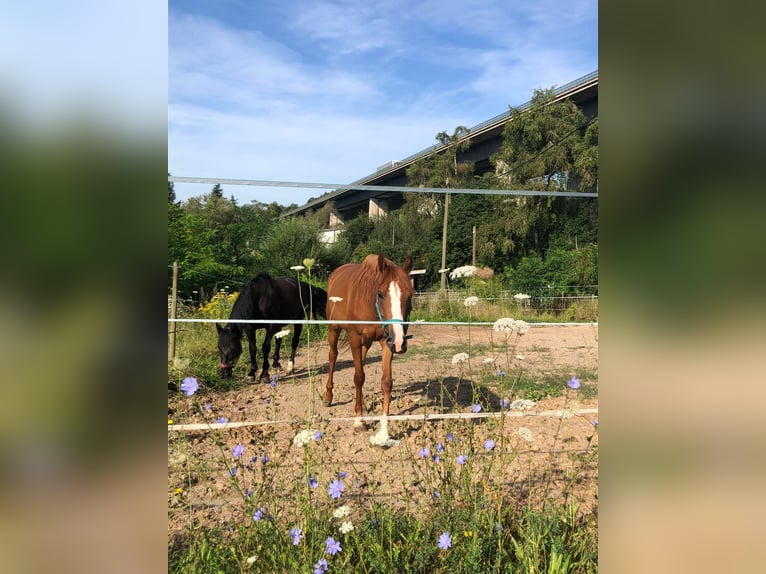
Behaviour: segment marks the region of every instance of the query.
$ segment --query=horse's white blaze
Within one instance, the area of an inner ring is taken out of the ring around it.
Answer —
[[[402,313],[401,295],[401,291],[396,282],[392,281],[389,287],[389,291],[392,319],[404,320]],[[390,327],[393,331],[394,335],[394,347],[397,352],[401,351],[402,345],[405,337],[402,323],[390,323]]]

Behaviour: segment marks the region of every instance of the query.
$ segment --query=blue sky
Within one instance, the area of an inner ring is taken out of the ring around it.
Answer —
[[[174,176],[336,183],[350,183],[374,172],[380,164],[411,155],[435,143],[435,134],[463,125],[470,127],[530,100],[534,89],[563,85],[598,68],[597,5],[596,0],[470,0],[379,1],[341,0],[219,0],[215,2],[169,0],[168,9],[168,169]],[[240,186],[224,186],[224,195],[236,197],[240,204],[254,201],[303,204],[323,190]],[[179,200],[209,192],[210,184],[175,184]]]

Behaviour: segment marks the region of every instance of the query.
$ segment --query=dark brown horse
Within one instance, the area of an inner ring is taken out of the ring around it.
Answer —
[[[364,366],[367,353],[373,342],[379,341],[382,351],[382,370],[383,414],[388,417],[392,385],[392,361],[394,353],[404,353],[407,348],[406,335],[414,290],[409,277],[413,262],[408,256],[401,268],[380,254],[367,256],[361,264],[346,264],[333,271],[328,280],[327,316],[328,320],[355,321],[372,321],[368,324],[352,323],[330,324],[328,337],[329,347],[329,369],[324,400],[325,406],[330,406],[333,398],[333,376],[338,352],[337,347],[341,330],[347,331],[354,364],[354,381],[356,389],[355,413],[358,418],[364,415],[362,389],[365,379]],[[383,443],[388,440],[387,421],[383,418],[376,442]],[[353,424],[356,430],[367,428],[360,419]]]

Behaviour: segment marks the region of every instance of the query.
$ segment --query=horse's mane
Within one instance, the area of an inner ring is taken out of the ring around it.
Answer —
[[[382,285],[386,285],[395,280],[409,286],[410,285],[408,277],[404,273],[393,261],[375,254],[370,254],[365,258],[361,264],[360,271],[356,276],[354,281],[359,289],[375,292]]]

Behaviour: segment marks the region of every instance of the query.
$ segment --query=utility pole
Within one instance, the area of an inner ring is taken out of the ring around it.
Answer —
[[[472,265],[476,267],[476,226],[474,225],[472,229]]]
[[[171,306],[171,318],[176,320],[177,308],[177,291],[178,269],[178,264],[176,260],[173,264],[172,291]],[[176,322],[172,320],[171,325],[168,358],[170,360],[174,359],[176,354]]]
[[[443,226],[442,248],[441,261],[441,269],[445,269],[446,267],[447,232],[448,222],[448,213],[450,197],[449,191],[445,195]],[[443,292],[446,288],[446,272],[441,273],[441,289]]]

